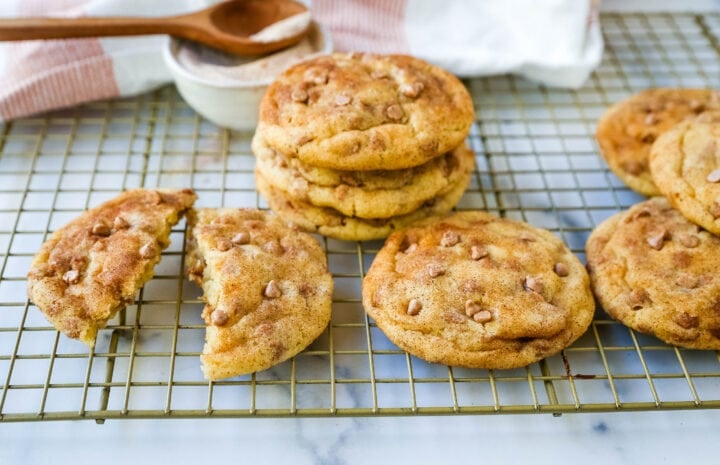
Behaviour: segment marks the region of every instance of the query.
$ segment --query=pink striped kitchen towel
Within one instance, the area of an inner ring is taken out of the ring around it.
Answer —
[[[603,46],[596,12],[591,0],[341,0],[312,0],[308,1],[315,19],[330,28],[336,50],[387,53],[408,53],[428,60],[464,77],[512,72],[551,86],[576,87],[581,85],[600,60]],[[165,39],[159,36],[0,43],[0,121],[90,101],[137,94],[171,81],[171,75],[163,63],[161,51]],[[206,7],[217,0],[3,0],[0,4],[0,17],[38,16],[96,16],[131,15],[154,16],[180,14]]]

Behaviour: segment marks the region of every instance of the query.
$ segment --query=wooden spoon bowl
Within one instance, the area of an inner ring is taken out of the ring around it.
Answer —
[[[97,17],[65,18],[20,18],[0,20],[0,41],[32,40],[37,39],[58,39],[88,37],[125,36],[155,34],[167,34],[177,37],[193,40],[235,55],[263,55],[296,44],[302,39],[306,32],[310,22],[303,29],[270,41],[253,41],[250,36],[276,22],[307,11],[305,6],[293,0],[230,0],[190,14],[170,17]]]

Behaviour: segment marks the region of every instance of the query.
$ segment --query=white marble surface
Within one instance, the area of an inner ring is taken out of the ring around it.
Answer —
[[[337,419],[260,419],[226,420],[112,421],[100,426],[92,422],[75,422],[28,424],[9,424],[0,426],[0,464],[55,464],[96,462],[105,464],[150,463],[207,463],[219,459],[242,463],[278,463],[335,465],[370,463],[451,463],[458,460],[491,463],[566,463],[571,464],[714,463],[720,411],[684,412],[615,413],[603,414],[544,415]]]

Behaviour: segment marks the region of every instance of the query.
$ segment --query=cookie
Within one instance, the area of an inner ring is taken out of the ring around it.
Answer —
[[[206,340],[201,357],[203,373],[207,379],[216,380],[263,370],[292,357],[308,346],[324,331],[330,320],[333,284],[323,249],[311,236],[288,227],[284,221],[269,213],[252,209],[200,209],[189,216],[190,239],[187,244],[189,277],[202,286],[206,304],[202,314],[207,325]]]
[[[334,171],[337,182],[328,185],[311,182],[303,174],[308,171],[302,163],[293,158],[289,159],[259,143],[255,143],[256,168],[269,183],[277,188],[285,190],[289,197],[320,207],[330,207],[345,215],[368,219],[387,218],[409,213],[419,208],[426,202],[437,196],[441,196],[451,189],[464,177],[474,169],[474,153],[464,144],[445,155],[434,159],[418,167],[404,170],[355,172],[349,171]],[[398,184],[390,188],[374,187],[382,184]],[[322,169],[327,172],[334,170]]]
[[[685,119],[694,117],[705,110],[720,109],[720,94],[715,90],[697,89],[655,88],[643,91],[611,106],[599,120],[596,135],[602,154],[612,171],[626,184],[632,189],[647,196],[661,195],[651,176],[649,166],[650,147],[660,135]]]
[[[720,349],[720,278],[717,272],[720,266],[720,239],[688,221],[662,197],[655,197],[607,219],[594,230],[587,241],[587,260],[594,292],[598,300],[609,315],[634,330],[654,336],[670,344],[695,349]]]
[[[168,246],[171,229],[194,203],[196,196],[192,190],[158,190],[136,189],[124,192],[115,198],[85,212],[53,233],[41,247],[32,262],[28,275],[28,294],[30,299],[59,331],[92,347],[95,341],[98,329],[104,327],[109,319],[134,300],[137,292],[152,276],[154,267],[160,260],[162,250]]]
[[[556,353],[569,345],[587,330],[593,317],[594,303],[586,270],[580,262],[558,238],[548,231],[535,228],[528,224],[501,218],[480,211],[466,211],[442,217],[428,219],[391,235],[375,258],[362,284],[362,302],[367,313],[391,341],[404,350],[429,362],[473,368],[504,369],[524,366]]]
[[[332,54],[305,61],[286,70],[268,88],[261,102],[258,129],[269,147],[310,165],[338,170],[395,170],[418,166],[459,146],[467,135],[474,118],[473,104],[469,94],[461,82],[448,72],[417,58],[402,55]]]
[[[459,182],[443,195],[430,200],[419,208],[408,214],[388,218],[368,219],[347,216],[331,208],[317,207],[309,203],[294,199],[284,191],[273,186],[256,170],[255,175],[257,189],[265,199],[272,210],[289,222],[293,223],[307,231],[338,239],[357,241],[361,241],[385,238],[391,233],[421,219],[448,212],[456,205],[464,193],[470,179],[471,173],[467,173]]]
[[[705,113],[691,121],[683,122],[661,136],[652,147],[650,166],[653,178],[660,190],[685,217],[716,235],[720,235],[720,111]]]

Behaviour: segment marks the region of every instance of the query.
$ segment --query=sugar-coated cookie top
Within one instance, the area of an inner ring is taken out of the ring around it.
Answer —
[[[607,219],[594,230],[587,242],[587,260],[594,291],[603,308],[613,317],[630,327],[644,333],[652,334],[671,344],[700,349],[720,349],[720,278],[717,271],[720,267],[720,239],[687,220],[662,197],[655,197]]]
[[[203,286],[206,305],[202,315],[207,324],[206,342],[201,359],[205,376],[209,379],[220,379],[265,369],[297,354],[319,336],[330,320],[333,284],[323,249],[311,236],[290,227],[277,216],[258,209],[199,209],[189,216],[190,239],[187,244],[189,276]]]
[[[590,323],[594,312],[594,303],[589,287],[588,275],[581,263],[559,239],[548,231],[535,228],[528,224],[501,218],[480,211],[467,211],[427,220],[391,235],[375,259],[363,283],[363,303],[366,310],[390,339],[402,348],[426,360],[451,365],[481,368],[509,368],[523,366],[560,351],[583,333]]]
[[[449,72],[416,58],[402,55],[332,54],[300,63],[285,71],[269,87],[261,103],[258,129],[269,146],[287,155],[296,157],[308,164],[340,170],[392,170],[417,166],[458,146],[468,134],[474,115],[471,97],[461,82]]]
[[[28,274],[28,292],[31,299],[57,328],[71,338],[78,338],[91,347],[94,343],[97,330],[129,302],[133,300],[138,289],[152,277],[154,265],[160,260],[161,251],[169,244],[170,229],[193,204],[197,195],[191,190],[162,190],[136,189],[124,192],[115,198],[85,212],[52,234],[35,256]]]
[[[650,167],[653,178],[660,191],[667,197],[672,205],[691,221],[703,227],[716,235],[720,235],[720,110],[705,112],[696,118],[679,124],[661,136],[652,147]]]
[[[708,89],[670,88],[655,88],[642,91],[610,107],[599,121],[596,135],[603,155],[612,170],[632,189],[649,196],[661,195],[650,176],[649,162],[650,148],[660,135],[687,118],[692,118],[704,111],[711,109],[720,109],[720,92]]]

